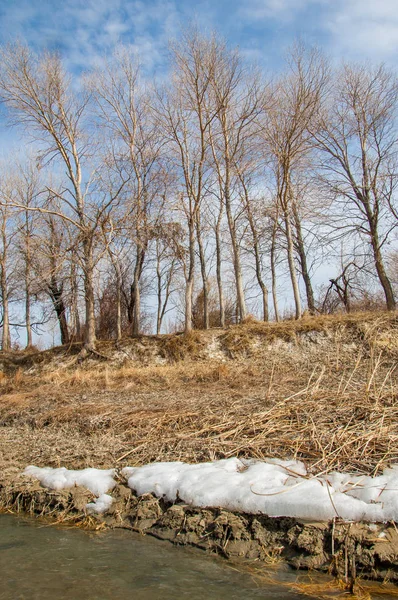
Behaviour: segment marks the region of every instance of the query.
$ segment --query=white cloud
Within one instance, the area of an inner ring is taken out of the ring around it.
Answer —
[[[251,25],[259,24],[278,32],[279,41],[287,42],[299,34],[306,37],[331,51],[334,56],[358,59],[362,58],[387,61],[395,59],[398,51],[398,0],[247,0],[238,12],[244,23]]]
[[[323,5],[329,0],[247,0],[239,11],[242,17],[251,22],[255,22],[264,21],[271,18],[275,20],[290,21],[294,20],[299,14],[311,6],[319,5]]]
[[[103,54],[110,50],[120,41],[131,44],[140,52],[142,63],[150,68],[162,57],[161,47],[166,45],[168,37],[177,30],[178,15],[174,0],[154,0],[147,2],[140,0],[129,1],[123,0],[87,0],[84,4],[79,0],[58,1],[46,0],[18,0],[18,2],[0,5],[0,37],[3,41],[12,41],[18,38],[38,48],[49,47],[60,47],[70,68],[80,68],[89,66],[98,61]]]
[[[398,50],[398,6],[396,0],[340,0],[334,4],[334,9],[328,12],[328,16],[324,24],[325,29],[332,35],[333,46],[335,51],[343,56],[349,54],[357,58],[363,57],[384,60],[390,59]]]

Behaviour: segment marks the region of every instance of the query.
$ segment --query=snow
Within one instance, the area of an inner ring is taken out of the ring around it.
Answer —
[[[299,461],[280,461],[273,459],[262,461],[232,458],[218,461],[192,465],[181,462],[154,463],[141,467],[126,467],[122,472],[127,479],[129,487],[139,495],[152,493],[171,502],[179,499],[190,505],[201,507],[221,507],[229,510],[278,517],[282,516],[324,521],[337,517],[351,521],[398,521],[398,465],[384,470],[383,475],[374,478],[349,474],[335,473],[314,477],[308,475],[304,464]]]
[[[180,500],[187,504],[198,507],[218,507],[233,511],[257,514],[265,514],[275,518],[282,516],[324,521],[337,517],[350,521],[366,521],[373,522],[398,521],[398,464],[385,469],[382,475],[374,477],[335,472],[317,476],[309,475],[303,462],[298,461],[264,460],[231,458],[207,463],[191,464],[180,462],[159,462],[140,467],[127,467],[122,470],[130,488],[140,495],[152,493],[171,502]],[[97,498],[87,505],[88,512],[106,513],[112,503],[112,497],[106,493],[116,485],[114,478],[115,470],[84,469],[78,472],[64,468],[53,469],[30,466],[25,469],[25,474],[37,478],[43,486],[58,490],[79,485],[86,486]]]
[[[103,470],[92,468],[88,468],[81,470],[69,470],[64,467],[58,468],[51,468],[49,467],[41,468],[34,466],[29,466],[25,469],[24,474],[38,479],[43,486],[55,490],[60,490],[69,488],[80,485],[85,487],[97,497],[93,503],[87,504],[86,508],[92,512],[102,513],[109,509],[113,499],[105,493],[109,491],[117,484],[114,479],[115,469]]]
[[[86,506],[87,511],[90,513],[94,512],[101,514],[108,511],[108,510],[112,504],[113,500],[112,496],[106,494],[102,494],[91,503],[88,503]]]

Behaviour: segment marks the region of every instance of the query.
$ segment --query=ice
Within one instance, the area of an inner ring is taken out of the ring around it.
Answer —
[[[300,461],[281,461],[274,459],[263,461],[232,458],[213,462],[191,465],[182,462],[154,463],[141,467],[126,467],[122,472],[128,481],[128,485],[139,495],[152,493],[171,502],[179,499],[188,504],[201,507],[220,507],[230,510],[278,517],[282,516],[324,521],[337,517],[352,521],[377,521],[398,520],[398,465],[384,471],[383,475],[374,478],[348,474],[332,473],[324,476],[312,477],[308,475],[304,464]]]

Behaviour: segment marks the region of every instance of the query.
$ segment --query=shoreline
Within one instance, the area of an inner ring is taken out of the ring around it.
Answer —
[[[198,508],[179,502],[172,504],[149,494],[138,497],[125,483],[119,482],[112,491],[113,505],[103,514],[88,514],[85,507],[93,499],[93,494],[80,486],[59,491],[46,489],[37,482],[21,478],[7,483],[0,483],[0,511],[27,515],[49,519],[53,522],[95,529],[110,528],[121,528],[141,533],[182,546],[192,546],[212,554],[217,554],[228,560],[268,564],[279,560],[295,569],[312,570],[330,574],[353,585],[357,577],[365,579],[398,583],[398,530],[394,523],[352,523],[336,520],[325,522],[307,521],[289,517],[272,517],[235,512],[217,508]]]
[[[398,463],[398,424],[395,416],[398,394],[398,323],[395,313],[324,318],[312,318],[277,324],[250,324],[184,336],[143,337],[99,345],[107,360],[92,357],[80,364],[76,363],[77,348],[60,348],[43,352],[0,355],[0,508],[94,528],[125,527],[181,545],[192,545],[228,558],[268,562],[282,560],[296,568],[328,571],[347,579],[359,576],[398,582],[398,531],[394,523],[387,524],[303,521],[288,517],[268,517],[213,508],[196,509],[179,501],[166,503],[149,494],[137,498],[120,475],[113,496],[119,496],[104,516],[88,516],[84,509],[94,496],[82,487],[54,493],[20,476],[26,465],[107,469],[144,466],[156,462],[181,461],[194,464],[231,458],[293,460],[302,460],[311,478],[327,473],[350,473],[355,477],[379,477],[387,467]]]

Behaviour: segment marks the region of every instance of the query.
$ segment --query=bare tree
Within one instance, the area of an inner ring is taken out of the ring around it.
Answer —
[[[112,155],[115,161],[125,163],[125,167],[130,176],[128,185],[129,197],[127,201],[125,220],[130,223],[131,236],[135,244],[135,258],[133,272],[133,280],[130,286],[129,315],[133,335],[138,335],[140,330],[140,282],[143,272],[145,260],[151,235],[152,217],[151,213],[154,209],[157,197],[164,193],[165,173],[161,159],[163,141],[152,115],[151,104],[152,92],[148,85],[144,85],[140,80],[140,67],[137,59],[128,48],[119,46],[110,60],[104,62],[101,69],[92,74],[90,78],[90,87],[93,91],[101,127],[110,135],[113,146]]]
[[[267,117],[264,127],[264,137],[267,151],[271,157],[276,191],[275,198],[279,206],[279,213],[282,219],[287,249],[287,256],[294,297],[296,319],[301,317],[301,301],[295,262],[294,225],[302,243],[299,225],[295,187],[296,174],[307,160],[313,144],[309,130],[318,111],[328,77],[328,68],[319,52],[315,50],[308,50],[298,43],[291,51],[289,63],[289,71],[276,85],[274,102],[267,112]],[[301,267],[306,288],[309,307],[313,309],[313,293],[309,286],[310,280],[305,258],[303,246],[300,242]]]
[[[39,170],[32,160],[28,159],[26,163],[17,162],[14,172],[14,184],[15,188],[14,197],[19,204],[27,208],[18,212],[18,234],[19,241],[18,245],[19,253],[22,259],[22,271],[21,276],[23,283],[25,298],[25,319],[27,339],[26,348],[32,347],[32,330],[31,307],[32,296],[35,290],[37,293],[37,286],[34,285],[33,258],[35,243],[35,231],[39,215],[30,209],[34,206],[35,199],[41,191],[40,184]]]
[[[273,215],[272,213],[268,215],[271,223],[271,232],[270,239],[271,237],[270,256],[271,279],[272,281],[272,293],[274,312],[276,321],[279,322],[280,319],[279,314],[277,292],[277,278],[276,274],[277,254],[277,238],[278,226],[279,214],[278,212],[279,208],[279,204],[275,203],[275,212]]]
[[[156,228],[155,237],[156,283],[156,298],[157,302],[156,325],[156,334],[160,334],[165,315],[172,309],[170,302],[171,298],[176,290],[176,279],[181,267],[181,244],[183,233],[180,223],[166,222],[161,224]]]
[[[398,103],[398,82],[396,76],[383,66],[375,68],[356,65],[345,65],[337,76],[333,92],[318,121],[314,136],[324,156],[321,166],[324,174],[324,182],[335,200],[341,206],[347,231],[356,231],[372,249],[374,263],[385,297],[387,310],[394,310],[396,305],[392,287],[385,266],[382,250],[397,222],[388,222],[388,212],[394,205],[394,193],[398,182],[397,157],[398,140],[395,120]]]
[[[249,228],[250,234],[250,240],[248,244],[251,251],[254,256],[256,278],[261,291],[262,305],[262,318],[265,322],[269,320],[269,306],[268,299],[269,293],[263,277],[262,252],[261,245],[262,247],[262,221],[258,205],[253,193],[251,196],[250,189],[256,187],[252,180],[253,176],[253,171],[249,170],[246,164],[246,170],[240,166],[237,167],[237,171],[241,189],[242,203],[244,207]]]
[[[218,293],[218,307],[219,319],[217,324],[221,327],[225,327],[226,321],[225,298],[224,293],[223,270],[223,258],[222,254],[223,238],[223,224],[224,208],[222,188],[220,179],[216,176],[216,181],[211,188],[212,194],[216,200],[216,202],[210,200],[208,209],[210,226],[214,234],[215,247],[216,277]]]
[[[246,316],[246,305],[237,227],[241,204],[238,191],[239,185],[243,187],[244,202],[247,213],[249,198],[248,188],[244,173],[247,168],[248,155],[252,155],[252,145],[259,129],[259,115],[263,112],[264,100],[259,72],[252,72],[245,67],[237,50],[229,50],[224,43],[219,43],[212,78],[212,98],[216,119],[211,128],[211,143],[214,165],[218,179],[218,183],[227,218],[231,241],[239,318],[242,322]],[[234,215],[234,196],[235,200],[237,215]],[[262,291],[264,299],[265,288],[263,284]],[[256,273],[261,276],[260,272],[256,269]]]
[[[186,265],[185,316],[185,332],[189,333],[192,328],[192,305],[196,258],[195,249],[199,215],[206,192],[206,185],[209,174],[209,128],[215,116],[210,109],[209,99],[218,43],[214,35],[209,40],[201,35],[197,29],[191,28],[183,34],[181,42],[172,44],[171,49],[174,69],[171,88],[158,92],[157,114],[159,123],[171,151],[170,159],[179,179],[181,192],[178,198],[179,204],[185,216],[188,232],[188,260]],[[207,291],[207,277],[203,251],[200,255],[203,285],[203,289]]]
[[[47,295],[51,302],[59,324],[61,344],[69,344],[70,338],[67,316],[68,300],[67,301],[69,279],[68,262],[73,260],[73,255],[70,251],[70,241],[69,233],[62,218],[55,216],[51,211],[40,215],[40,220],[36,219],[36,230],[32,245],[32,269],[35,276],[34,289],[37,294],[43,293]],[[47,206],[51,206],[52,199],[50,197]],[[52,209],[57,212],[55,205]]]
[[[1,347],[3,351],[9,351],[11,347],[10,316],[9,308],[10,302],[10,281],[12,270],[10,263],[11,255],[10,257],[12,247],[17,230],[15,226],[15,217],[9,202],[13,195],[13,188],[12,183],[9,178],[4,177],[0,191],[0,196],[1,200],[0,205],[0,291],[2,303],[2,342]]]
[[[84,121],[89,100],[89,94],[82,92],[78,92],[63,68],[60,58],[56,54],[45,53],[36,57],[26,46],[14,45],[3,49],[1,53],[0,84],[0,94],[11,114],[15,123],[24,125],[31,136],[36,139],[41,149],[40,159],[42,163],[49,163],[56,159],[63,165],[68,183],[60,190],[48,189],[60,202],[60,217],[74,226],[79,233],[79,247],[84,280],[84,293],[86,314],[85,335],[85,351],[93,351],[96,341],[94,295],[95,244],[99,224],[115,200],[114,196],[99,199],[90,188],[92,177],[84,181],[85,174],[92,172],[90,168],[90,145]],[[43,213],[53,210],[36,205],[35,209]]]

